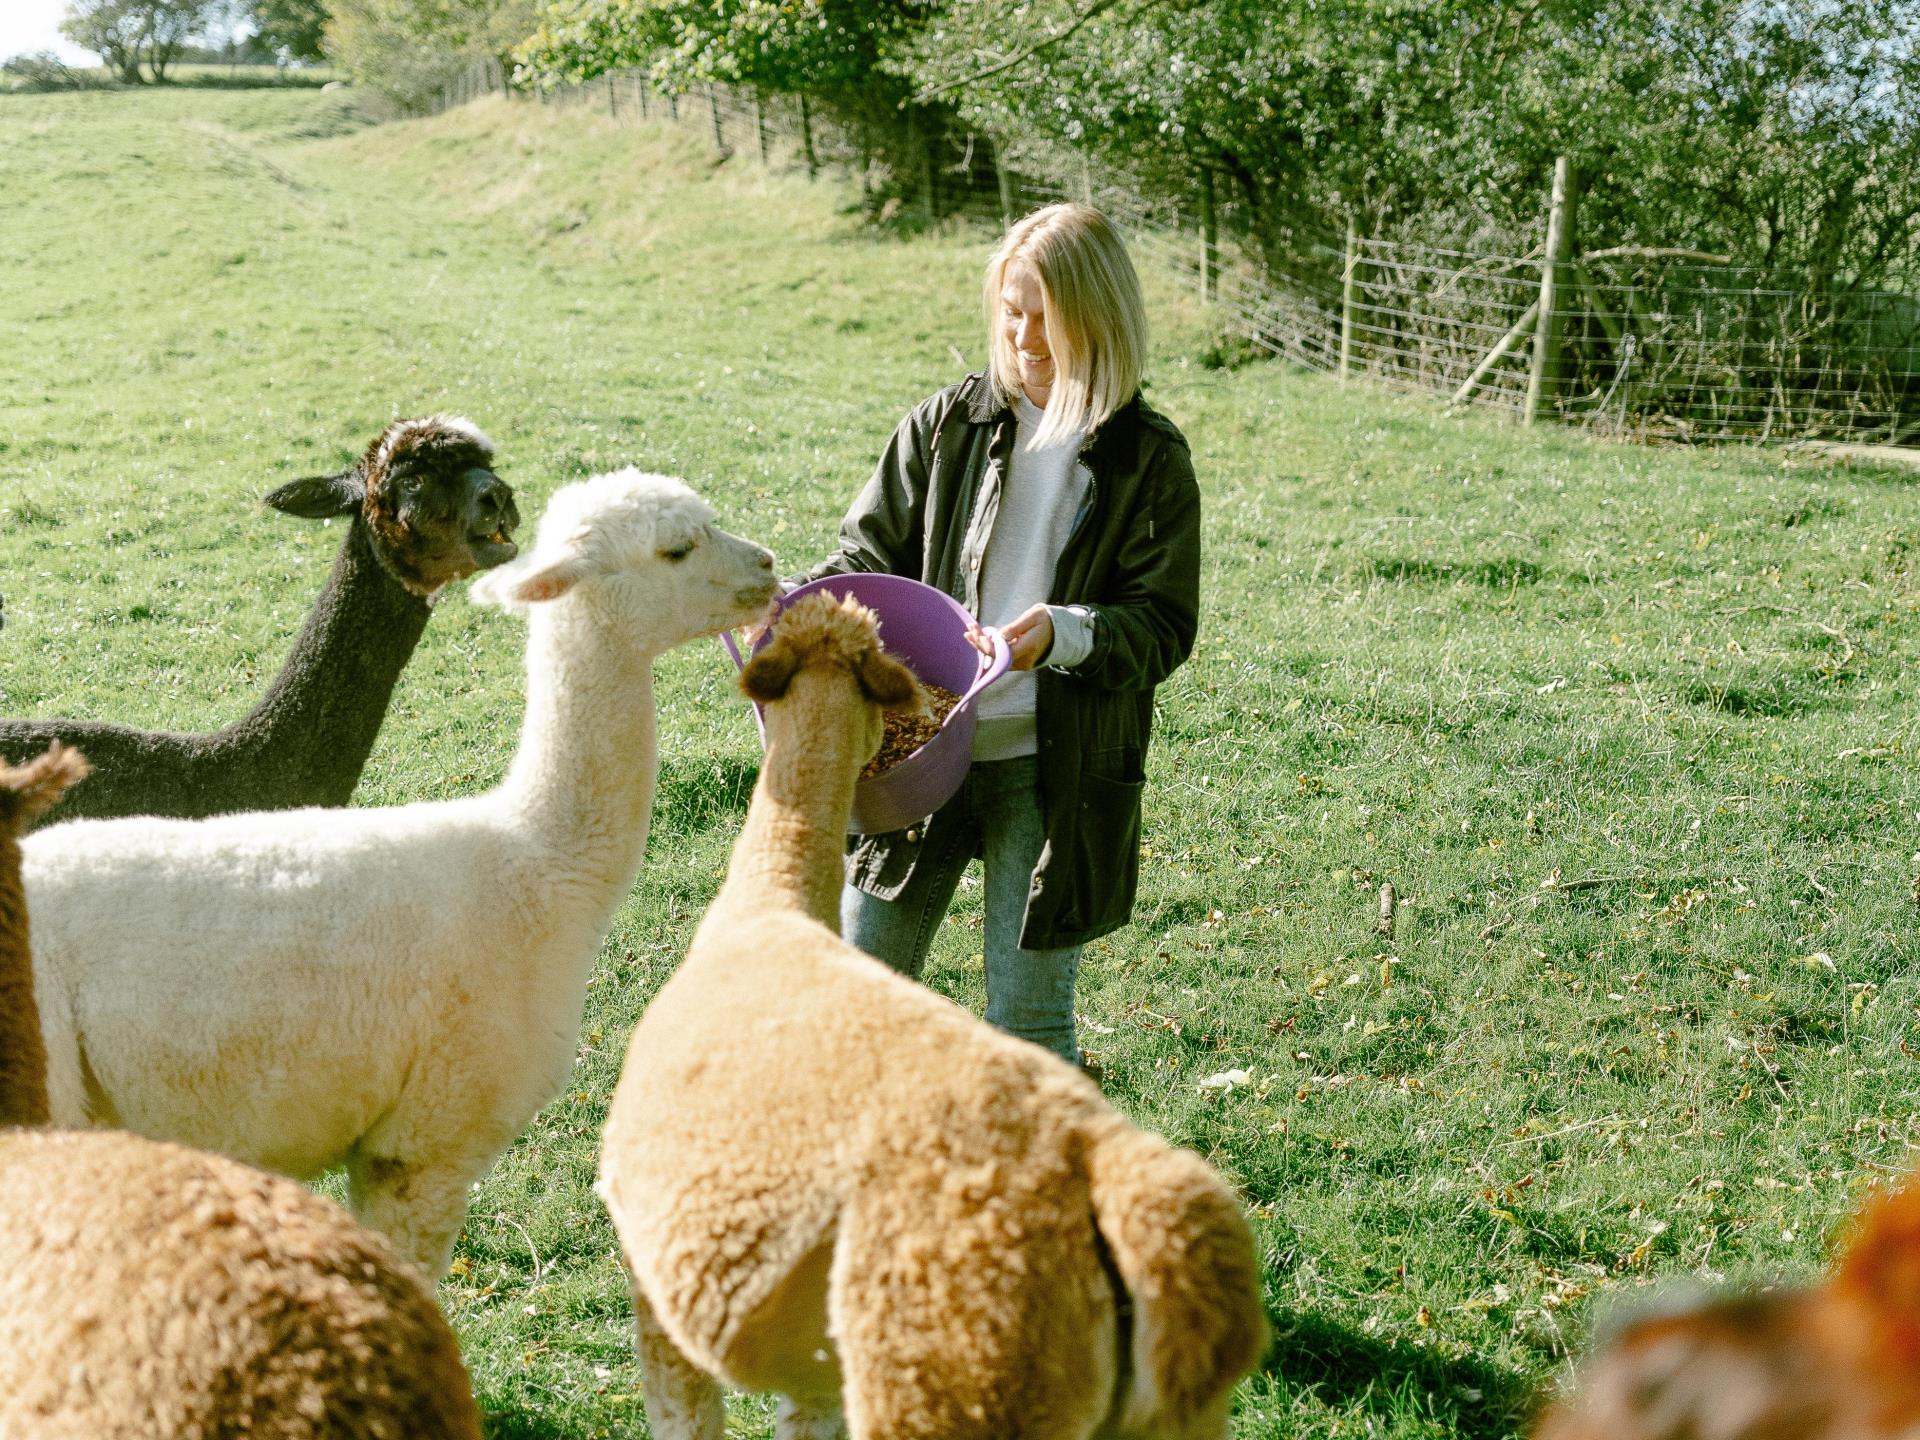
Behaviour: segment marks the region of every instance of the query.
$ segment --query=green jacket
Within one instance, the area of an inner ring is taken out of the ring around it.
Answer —
[[[1199,494],[1187,444],[1177,428],[1137,396],[1089,437],[1079,456],[1093,478],[1055,573],[1049,604],[1084,606],[1092,613],[1093,647],[1072,671],[1039,671],[1036,722],[1046,845],[1032,879],[1019,944],[1035,950],[1079,944],[1114,930],[1129,920],[1138,882],[1142,790],[1155,687],[1190,655],[1197,629],[1200,534]],[[920,404],[904,419],[842,525],[840,548],[805,578],[858,571],[901,574],[934,585],[978,615],[980,564],[997,510],[1017,423],[984,374],[974,374]],[[910,875],[924,826],[859,839],[852,853],[850,883],[882,899],[896,898]]]

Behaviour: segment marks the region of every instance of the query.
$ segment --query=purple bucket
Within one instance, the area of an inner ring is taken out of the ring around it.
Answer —
[[[852,598],[877,613],[884,648],[908,665],[919,678],[962,696],[937,734],[890,771],[857,781],[849,825],[851,833],[882,833],[902,829],[938,810],[958,789],[971,762],[976,697],[1008,671],[1011,655],[997,629],[986,629],[994,652],[987,658],[969,642],[966,632],[972,621],[965,609],[942,591],[912,579],[887,574],[846,574],[826,577],[797,588],[780,599],[780,610],[817,591]],[[730,633],[721,637],[737,666],[745,664]],[[764,632],[752,649],[754,654],[768,642]],[[757,704],[754,710],[764,738],[764,726]]]

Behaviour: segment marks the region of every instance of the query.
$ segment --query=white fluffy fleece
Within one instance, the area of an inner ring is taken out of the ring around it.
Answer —
[[[656,770],[651,659],[677,643],[756,618],[775,589],[770,554],[711,526],[711,510],[681,482],[628,469],[561,489],[550,502],[531,552],[472,583],[474,599],[528,612],[527,709],[520,745],[506,780],[480,797],[383,809],[302,810],[183,821],[142,818],[56,824],[24,842],[25,869],[57,1124],[102,1123],[222,1152],[303,1178],[344,1162],[356,1212],[435,1276],[444,1270],[472,1182],[562,1085],[570,1068],[590,966],[642,860]]]

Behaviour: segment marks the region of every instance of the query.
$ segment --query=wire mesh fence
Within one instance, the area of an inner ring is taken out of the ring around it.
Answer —
[[[910,210],[929,220],[956,213],[1004,223],[1038,204],[1071,197],[1097,204],[1127,230],[1133,248],[1197,286],[1229,332],[1290,363],[1531,418],[1554,418],[1614,433],[1694,441],[1834,438],[1888,445],[1920,445],[1920,298],[1877,290],[1783,288],[1720,257],[1686,249],[1633,246],[1549,255],[1547,242],[1449,246],[1414,236],[1344,235],[1265,222],[1214,177],[1196,174],[1191,200],[1167,199],[1166,186],[1036,141],[1007,145],[966,129],[931,130],[878,145],[870,127],[824,116],[804,98],[713,86],[675,94],[653,86],[642,72],[617,72],[554,90],[517,91],[496,63],[483,60],[463,71],[441,94],[442,109],[488,94],[514,94],[548,105],[594,108],[621,122],[666,121],[698,129],[722,155],[745,154],[766,164],[849,170],[877,211]]]

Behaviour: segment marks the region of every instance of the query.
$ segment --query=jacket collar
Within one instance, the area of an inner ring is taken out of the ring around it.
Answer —
[[[970,373],[964,384],[963,398],[970,421],[976,424],[989,424],[1001,417],[1011,415],[1011,406],[999,396],[988,371]],[[1137,391],[1110,419],[1086,439],[1082,447],[1082,455],[1094,451],[1117,435],[1128,431],[1142,401]]]

